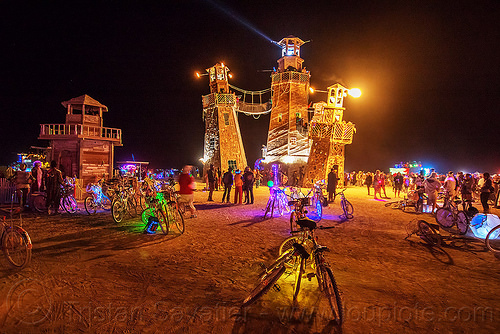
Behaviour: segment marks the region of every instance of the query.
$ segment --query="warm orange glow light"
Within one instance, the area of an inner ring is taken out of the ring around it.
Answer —
[[[228,74],[228,77],[231,78],[234,76],[232,74]]]
[[[197,72],[194,74],[199,78],[200,78],[200,74],[201,73]]]
[[[314,93],[315,92],[314,88],[310,87],[309,88],[310,93]]]
[[[359,98],[360,97],[362,93],[360,89],[358,88],[353,88],[348,91],[349,95],[355,98]]]

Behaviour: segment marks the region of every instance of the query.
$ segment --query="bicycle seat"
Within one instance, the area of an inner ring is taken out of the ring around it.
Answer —
[[[306,217],[307,218],[298,219],[296,223],[301,227],[303,228],[307,228],[311,231],[317,228],[317,226],[316,222]]]

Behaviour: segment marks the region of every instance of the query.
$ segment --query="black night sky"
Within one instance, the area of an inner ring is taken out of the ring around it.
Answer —
[[[300,48],[304,64],[311,73],[311,85],[319,90],[338,82],[348,87],[359,87],[363,93],[362,98],[345,100],[344,120],[355,122],[357,129],[353,144],[346,146],[346,170],[386,170],[397,162],[416,160],[441,172],[452,170],[500,172],[500,142],[498,114],[500,105],[500,1],[232,1],[184,0],[180,1],[0,1],[0,125],[0,165],[15,161],[15,153],[27,151],[30,146],[44,146],[48,143],[37,140],[40,123],[64,123],[66,109],[59,103],[86,93],[109,108],[103,126],[122,128],[124,146],[116,149],[116,160],[127,160],[150,161],[154,168],[180,167],[187,163],[196,164],[203,153],[203,133],[201,96],[209,93],[207,77],[195,78],[194,74],[222,61],[231,69],[233,85],[250,91],[270,88],[270,72],[282,52],[266,38],[278,41],[290,34],[311,41]],[[261,145],[266,143],[269,116],[254,119],[240,114],[239,118],[249,165],[259,157]],[[327,99],[325,94],[317,93],[311,96],[312,103]]]

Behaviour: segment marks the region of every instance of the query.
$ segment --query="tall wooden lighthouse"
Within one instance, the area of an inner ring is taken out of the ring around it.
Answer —
[[[203,156],[204,170],[204,175],[211,164],[225,172],[231,166],[233,170],[238,169],[242,170],[247,166],[247,162],[240,131],[236,110],[237,101],[235,93],[229,92],[229,87],[228,78],[229,68],[222,63],[218,63],[206,70],[209,77],[210,94],[206,95],[202,97],[203,109],[203,118],[205,125],[204,158]]]
[[[308,122],[308,109],[310,74],[303,66],[304,61],[300,56],[300,48],[305,42],[295,36],[288,36],[277,43],[282,49],[282,56],[278,61],[278,70],[272,74],[272,107],[267,142],[267,149],[266,162],[300,163],[305,164],[309,155]]]
[[[76,175],[77,178],[82,179],[84,185],[94,181],[95,177],[111,177],[113,172],[114,146],[122,146],[122,134],[121,129],[103,127],[103,112],[107,112],[109,108],[87,95],[83,95],[61,103],[67,110],[65,124],[40,124],[40,131],[38,139],[50,140],[51,154],[50,159],[57,161],[64,174],[71,177]]]

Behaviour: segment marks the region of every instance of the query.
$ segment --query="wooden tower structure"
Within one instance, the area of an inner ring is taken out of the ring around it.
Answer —
[[[50,160],[56,160],[65,176],[75,176],[83,181],[83,185],[94,181],[95,176],[102,177],[108,177],[113,176],[114,146],[122,146],[122,134],[121,129],[103,127],[103,112],[107,112],[109,108],[87,95],[83,95],[61,103],[67,110],[65,124],[41,124],[38,139],[49,140],[51,149]]]
[[[278,70],[272,74],[272,107],[267,142],[267,153],[265,162],[301,163],[305,164],[309,156],[308,121],[308,109],[310,74],[303,66],[304,61],[300,56],[300,48],[305,42],[295,36],[288,36],[277,43],[282,49],[282,56],[278,61]]]
[[[229,68],[222,63],[218,63],[206,70],[209,77],[210,94],[202,96],[203,112],[203,118],[205,125],[204,155],[203,159],[205,175],[211,163],[216,168],[220,168],[223,173],[230,166],[234,170],[238,169],[242,170],[247,166],[247,162],[243,145],[236,111],[237,103],[236,94],[229,91],[228,76]]]
[[[353,135],[356,130],[353,123],[343,121],[343,100],[347,95],[348,89],[339,84],[328,87],[328,96],[327,103],[321,102],[314,104],[314,115],[311,121],[309,135],[312,140],[311,151],[306,167],[303,187],[310,187],[314,181],[325,179],[332,168],[336,169],[339,180],[339,185],[343,187],[344,181],[344,156],[345,144],[352,144]]]

